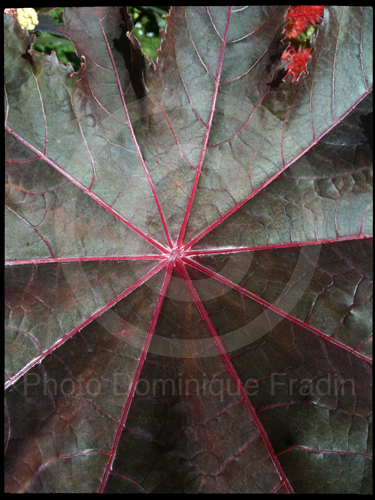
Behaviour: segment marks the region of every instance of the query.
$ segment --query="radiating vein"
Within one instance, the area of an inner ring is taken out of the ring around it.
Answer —
[[[92,316],[76,327],[69,333],[40,355],[29,363],[15,375],[6,382],[4,388],[5,389],[12,385],[21,377],[36,365],[40,363],[50,354],[56,349],[63,344],[76,333],[83,329],[86,326],[104,313],[105,311],[109,309],[122,299],[128,295],[158,272],[162,268],[167,264],[164,259],[154,268],[124,291],[92,315]]]
[[[37,154],[39,158],[43,160],[55,169],[79,188],[105,209],[130,228],[164,253],[166,252],[165,247],[136,227],[117,212],[100,198],[64,170],[60,167],[52,160],[45,155],[39,150],[26,141],[8,126],[5,126],[5,129],[27,147]]]
[[[215,329],[203,305],[185,268],[183,262],[179,266],[180,271],[199,311],[221,354],[223,359],[240,393],[245,404],[248,409],[259,432],[274,464],[283,482],[290,493],[294,493],[294,492],[284,472],[281,467],[271,443],[261,423],[254,407],[251,402],[235,369],[222,343],[220,338]]]
[[[344,120],[347,115],[351,113],[356,106],[372,91],[373,87],[371,86],[340,118],[329,127],[306,148],[288,163],[281,168],[263,184],[253,191],[245,198],[213,223],[211,224],[203,231],[186,244],[183,246],[184,250],[188,249],[205,236],[231,215],[234,213],[247,202],[264,189],[300,158],[304,156],[309,150],[315,146],[317,142],[341,122]]]
[[[111,451],[109,460],[100,486],[99,493],[103,493],[109,474],[111,471],[115,457],[119,441],[124,427],[137,385],[149,347],[156,324],[159,316],[166,292],[170,279],[173,266],[173,261],[170,261],[167,267],[163,285],[155,310],[148,334],[137,368],[124,408]]]
[[[98,7],[96,7],[100,25],[104,39],[113,68],[121,98],[122,103],[124,110],[128,123],[127,123],[135,146],[140,160],[144,169],[154,197],[162,223],[168,242],[171,248],[173,246],[162,210],[160,203],[157,196],[156,191],[146,165],[132,126],[127,106],[125,102],[124,95],[115,63],[110,46],[107,39]]]
[[[215,109],[219,87],[223,63],[226,40],[231,12],[231,7],[229,7],[226,26],[223,39],[218,72],[215,83],[215,87],[211,106],[211,110],[206,130],[200,159],[196,173],[192,190],[187,208],[178,239],[178,246],[181,246],[187,225],[198,184],[207,149],[208,141],[212,125]]]
[[[201,265],[187,257],[184,257],[184,261],[193,267],[225,284],[231,288],[236,290],[277,313],[278,314],[303,327],[309,331],[320,336],[328,341],[353,354],[367,362],[372,364],[372,360],[353,349],[345,345],[328,335],[315,328],[282,310],[253,293],[209,269]]]
[[[374,235],[367,235],[357,234],[359,235],[334,238],[330,239],[305,241],[299,242],[295,242],[274,244],[245,247],[233,247],[213,249],[207,248],[209,249],[187,250],[185,253],[186,256],[219,254],[235,253],[274,249],[285,248],[296,248],[304,246],[332,243],[337,243],[345,241],[366,239],[371,239]]]
[[[44,259],[17,260],[11,261],[5,261],[5,266],[9,266],[31,264],[41,264],[60,263],[83,262],[87,262],[91,261],[98,262],[114,261],[131,260],[158,260],[165,259],[165,255],[149,255],[127,256],[123,256],[111,256],[89,257],[67,257]]]

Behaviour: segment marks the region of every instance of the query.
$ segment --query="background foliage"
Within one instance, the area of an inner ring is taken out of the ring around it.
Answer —
[[[169,10],[170,6],[138,6],[136,7],[128,7],[128,11],[132,16],[134,23],[134,28],[133,33],[141,43],[143,51],[146,55],[155,58],[157,57],[157,50],[160,45],[160,38],[159,29],[165,29],[165,18]],[[76,72],[80,67],[80,62],[77,56],[72,42],[56,34],[45,31],[39,31],[44,28],[42,23],[47,24],[50,18],[62,24],[62,13],[65,9],[62,7],[47,13],[43,8],[37,8],[40,23],[34,31],[36,36],[36,40],[33,49],[49,54],[53,51],[55,51],[60,62],[65,64],[69,61]],[[46,25],[45,30],[49,29]]]

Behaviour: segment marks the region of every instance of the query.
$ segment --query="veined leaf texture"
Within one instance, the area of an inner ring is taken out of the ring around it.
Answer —
[[[33,38],[5,13],[5,132],[6,136],[5,279],[5,488],[7,492],[200,493],[370,493],[372,489],[371,419],[372,415],[372,52],[373,10],[369,7],[326,7],[306,70],[296,81],[281,78],[287,6],[172,7],[156,63],[149,65],[131,32],[132,24],[124,7],[65,8],[63,35],[71,40],[84,63],[78,74],[50,56],[32,50]]]

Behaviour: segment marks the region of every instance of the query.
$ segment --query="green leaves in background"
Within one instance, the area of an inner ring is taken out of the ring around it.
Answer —
[[[32,49],[49,54],[54,50],[59,61],[65,64],[69,61],[76,72],[80,69],[80,62],[72,42],[57,34],[57,29],[62,22],[62,14],[65,8],[59,8],[47,13],[45,9],[37,7],[39,23],[34,31],[36,39]],[[169,10],[168,6],[139,6],[127,8],[129,12],[132,16],[134,23],[133,35],[140,41],[143,51],[147,56],[157,58],[157,50],[160,45],[160,38],[159,29],[165,29],[165,18]]]
[[[132,17],[134,24],[133,35],[137,37],[141,44],[143,52],[148,56],[156,58],[157,56],[157,50],[160,45],[160,40],[159,29],[165,29],[166,22],[165,18],[168,13],[170,7],[166,6],[158,7],[153,6],[149,7],[144,7],[138,6],[137,8],[133,7],[129,7],[128,10]]]

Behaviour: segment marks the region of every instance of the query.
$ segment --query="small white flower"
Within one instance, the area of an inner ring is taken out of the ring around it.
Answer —
[[[36,11],[32,8],[18,8],[17,11],[17,20],[21,27],[30,30],[34,29],[37,24],[39,23]]]

